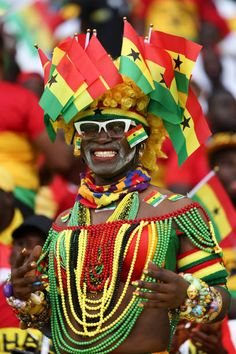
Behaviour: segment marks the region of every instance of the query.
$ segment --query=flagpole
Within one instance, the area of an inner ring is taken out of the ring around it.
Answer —
[[[188,193],[187,192],[187,197],[190,198],[192,198],[202,186],[208,182],[214,175],[215,177],[216,171],[220,168],[216,167],[208,173],[192,190]]]
[[[85,41],[85,49],[86,49],[89,43],[91,30],[89,29],[87,29]]]
[[[149,30],[148,34],[147,43],[150,44],[153,27],[153,24],[150,24],[149,26]]]

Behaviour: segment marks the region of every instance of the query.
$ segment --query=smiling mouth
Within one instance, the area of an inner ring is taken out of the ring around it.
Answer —
[[[106,159],[112,159],[116,157],[117,155],[117,151],[113,150],[96,150],[92,152],[92,155],[94,159],[101,159],[99,160]]]

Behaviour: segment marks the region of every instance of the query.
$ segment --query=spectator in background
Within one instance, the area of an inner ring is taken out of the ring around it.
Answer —
[[[44,127],[43,116],[43,110],[39,107],[37,97],[32,93],[14,82],[9,82],[4,80],[5,75],[4,56],[5,50],[3,34],[1,32],[0,37],[0,104],[1,108],[0,119],[0,165],[10,172],[14,179],[15,188],[14,193],[17,199],[20,200],[33,209],[35,194],[39,186],[39,181],[37,159],[40,152],[43,155],[48,166],[54,171],[67,172],[70,168],[72,159],[72,155],[62,139],[58,139],[54,145],[50,140]]]
[[[5,354],[17,349],[19,352],[23,350],[27,351],[27,353],[39,353],[42,340],[42,333],[36,330],[25,330],[19,329],[19,321],[7,303],[2,291],[3,285],[1,285],[0,292],[0,306],[1,310],[0,323],[0,352]],[[9,261],[11,265],[15,263],[15,257],[18,252],[24,248],[30,253],[36,245],[43,245],[46,239],[53,220],[41,215],[32,215],[24,220],[24,222],[17,227],[13,232],[12,236],[13,238],[13,245]],[[47,353],[49,353],[48,349]]]
[[[71,0],[67,3],[75,3],[79,5],[81,9],[81,13],[82,29],[81,27],[82,32],[86,32],[88,28],[97,30],[98,36],[99,39],[109,54],[114,58],[118,57],[120,54],[122,37],[123,29],[123,17],[128,15],[129,11],[129,8],[126,0],[99,0],[95,1],[91,0]]]

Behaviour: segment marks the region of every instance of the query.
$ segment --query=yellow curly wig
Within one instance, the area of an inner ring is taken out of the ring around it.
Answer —
[[[157,169],[156,159],[160,157],[162,158],[166,157],[161,148],[167,134],[162,121],[159,117],[147,113],[147,108],[149,103],[149,99],[132,80],[126,77],[123,77],[123,82],[106,92],[92,103],[87,109],[77,114],[69,124],[66,124],[62,118],[58,119],[56,122],[52,122],[55,131],[62,128],[64,131],[66,142],[69,144],[74,143],[74,138],[75,134],[74,123],[79,120],[88,118],[90,114],[94,114],[94,109],[98,108],[108,109],[109,115],[116,111],[119,115],[126,115],[132,119],[132,118],[147,127],[149,127],[150,133],[148,138],[145,143],[145,146],[141,160],[143,166],[152,171],[158,170]]]

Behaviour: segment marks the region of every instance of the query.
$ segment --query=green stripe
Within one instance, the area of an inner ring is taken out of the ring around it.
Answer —
[[[66,123],[69,123],[71,120],[79,111],[74,104],[73,102],[66,110],[63,110],[63,117]]]
[[[44,123],[48,134],[51,141],[54,142],[56,138],[56,133],[51,123],[50,118],[46,113],[44,116]]]
[[[222,271],[218,271],[213,274],[211,274],[207,276],[201,278],[202,280],[211,285],[221,284],[222,283],[226,283],[226,281],[228,274],[226,270],[220,270]]]
[[[200,204],[205,210],[209,216],[213,225],[217,241],[220,243],[222,239],[218,228],[214,218],[212,214],[207,206],[204,202],[198,195],[197,193],[194,195],[193,195],[192,199]]]
[[[155,81],[154,81],[156,89],[150,95],[151,100],[157,101],[162,106],[166,108],[166,117],[163,113],[165,112],[163,108],[161,110],[162,116],[161,118],[166,120],[174,124],[179,124],[182,120],[181,110],[179,106],[175,101],[170,91],[159,83]],[[158,111],[157,111],[153,114],[157,113],[158,115]],[[155,108],[158,109],[158,106]],[[172,113],[171,115],[168,113]]]
[[[165,127],[168,133],[173,145],[176,152],[178,156],[178,161],[179,167],[188,157],[186,145],[186,141],[185,137],[183,133],[180,125],[175,125],[170,123],[166,121],[163,121]]]
[[[132,60],[125,56],[121,56],[120,59],[120,67],[119,72],[124,75],[132,79],[141,90],[146,94],[150,93],[153,89],[151,85],[142,72],[139,68]]]
[[[186,75],[176,71],[174,73],[176,81],[176,83],[178,91],[182,92],[183,93],[188,94],[189,82],[189,81],[186,76]]]
[[[212,255],[205,257],[193,262],[188,264],[184,266],[179,268],[180,273],[181,272],[185,272],[185,271],[190,269],[198,265],[208,261],[211,260],[219,258],[220,260],[220,257],[216,254],[212,254]]]
[[[137,141],[144,137],[145,137],[146,139],[147,135],[145,131],[141,133],[138,133],[137,135],[130,139],[129,136],[127,139],[128,141],[131,145]]]
[[[51,118],[54,122],[56,120],[59,114],[60,114],[63,107],[62,105],[55,95],[46,87],[41,98],[39,102],[39,104],[43,109]]]

